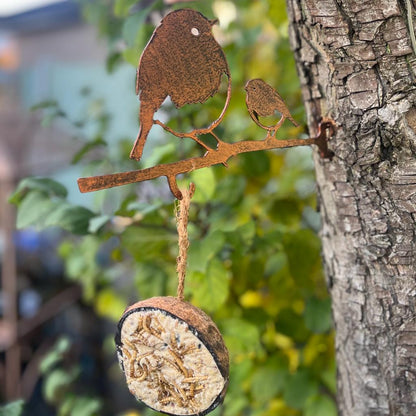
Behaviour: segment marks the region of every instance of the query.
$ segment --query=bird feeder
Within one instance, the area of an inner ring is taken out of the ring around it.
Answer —
[[[141,56],[137,72],[136,92],[141,102],[139,114],[140,130],[129,157],[139,161],[150,129],[156,124],[178,138],[191,139],[204,148],[204,155],[143,169],[77,179],[80,192],[89,192],[153,179],[162,176],[166,177],[171,191],[181,203],[177,217],[180,253],[177,261],[179,282],[177,297],[159,297],[141,301],[127,308],[119,323],[116,337],[117,355],[129,389],[136,398],[155,410],[174,415],[205,415],[222,402],[228,385],[229,363],[228,353],[218,328],[205,313],[184,300],[183,291],[186,267],[188,211],[194,188],[182,192],[176,182],[177,175],[220,164],[226,166],[229,159],[241,153],[299,146],[316,145],[323,159],[333,156],[326,143],[335,131],[335,123],[329,119],[322,119],[317,126],[318,135],[312,138],[283,140],[276,138],[276,133],[286,119],[297,125],[281,97],[274,88],[259,79],[249,80],[245,87],[247,94],[246,104],[249,114],[255,123],[267,132],[265,138],[259,141],[247,140],[232,142],[219,138],[214,131],[223,120],[231,97],[231,76],[224,52],[213,36],[211,29],[217,20],[209,20],[200,13],[190,9],[180,9],[172,12],[165,16],[154,32]],[[154,119],[155,113],[168,96],[179,109],[185,104],[202,103],[217,93],[224,74],[227,78],[227,94],[223,108],[218,117],[208,127],[185,132],[175,131],[159,120]],[[265,126],[258,117],[268,116],[278,111],[282,116],[275,125]],[[215,139],[216,147],[207,146],[199,137],[203,135],[210,135]]]

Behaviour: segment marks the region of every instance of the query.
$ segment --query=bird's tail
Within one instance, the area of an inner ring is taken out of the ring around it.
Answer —
[[[135,141],[129,157],[132,159],[139,161],[141,159],[146,139],[144,138],[142,133],[143,129],[141,125],[139,131],[139,132]]]
[[[140,127],[139,132],[135,141],[129,157],[132,159],[139,161],[141,159],[145,143],[150,130],[153,124],[153,113],[148,114],[144,111],[140,111]]]

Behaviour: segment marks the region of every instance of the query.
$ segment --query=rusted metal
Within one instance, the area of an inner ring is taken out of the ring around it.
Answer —
[[[216,21],[208,19],[198,12],[188,9],[183,9],[172,12],[166,16],[155,30],[141,57],[137,73],[136,92],[140,95],[141,104],[139,116],[140,130],[130,155],[132,159],[140,160],[148,133],[153,125],[157,124],[176,137],[192,139],[205,149],[206,153],[202,156],[144,169],[78,179],[80,192],[89,192],[148,180],[163,176],[167,178],[172,194],[178,199],[183,199],[176,180],[177,175],[219,164],[226,166],[229,159],[241,153],[314,144],[318,146],[322,158],[332,158],[332,153],[327,148],[327,140],[335,133],[336,127],[335,123],[329,119],[322,120],[318,127],[318,133],[316,137],[304,139],[277,140],[276,133],[286,118],[294,124],[298,125],[277,91],[260,79],[249,80],[245,87],[247,94],[246,102],[249,113],[256,124],[267,131],[266,139],[259,141],[242,141],[234,143],[228,143],[220,139],[213,131],[223,119],[231,97],[231,76],[225,56],[221,48],[212,35],[211,28]],[[170,96],[174,104],[179,108],[186,104],[204,102],[219,91],[222,75],[227,75],[228,80],[227,95],[224,106],[218,118],[205,128],[195,129],[190,132],[177,132],[158,120],[152,118],[167,96]],[[265,126],[258,118],[274,115],[275,111],[281,114],[280,120],[274,126]],[[216,139],[217,145],[215,149],[206,145],[198,136],[209,134]]]
[[[218,21],[206,19],[200,12],[189,9],[181,9],[169,13],[155,30],[141,56],[137,72],[136,85],[136,92],[139,96],[141,102],[139,115],[140,125],[139,133],[130,154],[130,158],[140,160],[145,142],[149,132],[155,122],[153,118],[154,113],[159,109],[168,95],[178,109],[186,104],[203,103],[218,92],[223,74],[228,77],[229,89],[224,110],[208,130],[215,128],[221,121],[229,102],[231,80],[229,68],[224,53],[212,34],[212,26]],[[189,136],[178,132],[179,137],[190,137],[205,147],[195,134]]]
[[[278,140],[272,134],[268,134],[264,140],[258,141],[245,140],[230,144],[220,140],[216,149],[212,149],[206,152],[204,156],[191,158],[172,163],[159,165],[145,169],[77,179],[79,188],[81,192],[89,192],[154,179],[158,177],[167,176],[171,191],[177,199],[181,199],[182,196],[176,183],[176,176],[185,173],[195,170],[219,164],[226,164],[230,158],[239,154],[256,151],[298,146],[317,145],[322,157],[328,158],[332,155],[327,146],[327,140],[335,132],[335,123],[331,120],[324,120],[319,126],[318,134],[315,138],[301,139]]]
[[[272,134],[275,134],[286,118],[292,122],[297,128],[298,124],[293,118],[283,99],[275,89],[261,79],[252,79],[247,82],[245,86],[246,94],[246,104],[251,117],[255,123]],[[277,124],[273,126],[264,126],[259,120],[259,116],[264,117],[273,116],[276,112],[280,113],[281,117]]]

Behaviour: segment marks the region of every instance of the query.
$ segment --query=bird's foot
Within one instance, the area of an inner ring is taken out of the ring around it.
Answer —
[[[213,151],[211,150],[213,149],[208,146],[200,139],[196,136],[190,136],[190,138],[194,140],[196,142],[201,146],[207,150],[208,152]]]
[[[276,135],[278,128],[279,130],[285,120],[285,116],[282,115],[282,116],[276,125],[273,127],[274,131],[274,135]]]

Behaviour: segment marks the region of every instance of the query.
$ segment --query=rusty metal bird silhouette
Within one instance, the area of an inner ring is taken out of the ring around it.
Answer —
[[[285,119],[289,119],[295,126],[299,125],[293,118],[290,112],[279,93],[271,86],[261,79],[252,79],[247,82],[245,86],[246,94],[246,104],[251,117],[255,123],[272,134],[275,134],[282,124]],[[272,126],[264,126],[259,120],[259,116],[266,117],[274,115],[276,111],[280,113],[281,117],[277,124]]]
[[[142,54],[137,71],[136,90],[141,102],[139,115],[140,129],[132,150],[130,157],[137,160],[141,158],[146,139],[153,124],[157,124],[173,135],[180,138],[189,137],[207,150],[204,155],[174,162],[162,164],[142,169],[82,178],[77,179],[80,192],[89,192],[153,179],[165,176],[173,195],[178,199],[182,199],[182,194],[177,183],[178,175],[211,166],[222,164],[226,166],[229,159],[239,154],[262,150],[311,145],[317,145],[322,157],[330,159],[334,153],[328,149],[327,140],[336,133],[337,125],[332,119],[324,118],[316,125],[317,135],[306,139],[298,139],[276,140],[276,132],[287,117],[296,127],[297,125],[279,94],[269,85],[259,79],[248,81],[245,87],[247,94],[246,102],[251,118],[261,127],[267,131],[267,135],[263,141],[243,140],[232,143],[221,139],[213,132],[223,119],[231,99],[231,76],[225,56],[221,48],[212,35],[212,26],[217,21],[208,19],[198,12],[188,9],[183,9],[172,12],[166,16],[155,30]],[[186,104],[203,103],[218,92],[224,75],[228,78],[227,94],[223,108],[217,118],[207,127],[195,129],[188,132],[176,132],[159,120],[154,119],[154,114],[169,95],[173,103],[179,108]],[[281,119],[273,126],[264,126],[257,118],[272,115],[277,111],[281,113]],[[209,134],[218,141],[215,149],[206,145],[199,137]]]
[[[160,107],[165,99],[169,96],[177,108],[190,104],[203,103],[218,92],[224,73],[228,78],[228,93],[224,108],[218,119],[211,124],[203,133],[209,132],[219,124],[228,105],[231,92],[231,80],[229,68],[224,53],[212,34],[212,26],[218,21],[208,19],[198,12],[190,9],[181,9],[172,12],[165,16],[154,32],[143,52],[138,65],[136,83],[136,93],[140,99],[140,106],[139,115],[140,127],[138,135],[130,154],[130,158],[140,160],[147,137],[152,126],[157,123],[179,137],[190,137],[206,148],[205,144],[194,134],[183,135],[177,134],[157,120],[153,119],[154,114]]]

